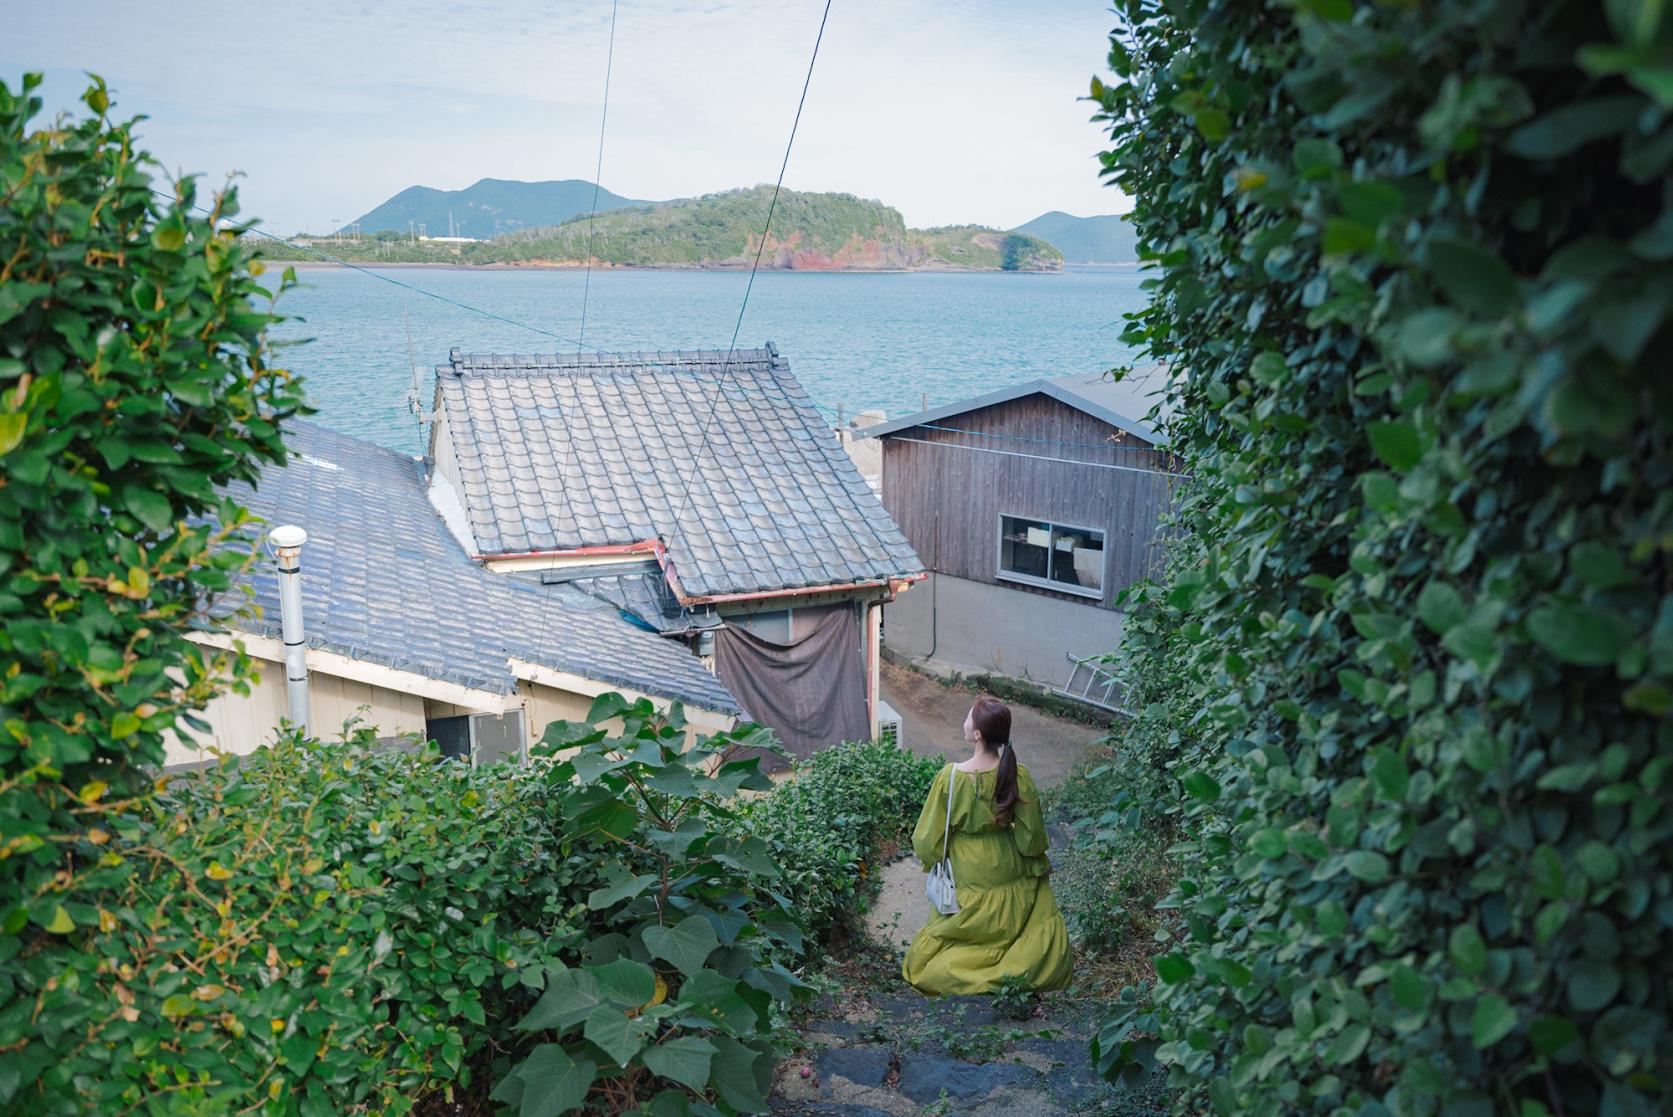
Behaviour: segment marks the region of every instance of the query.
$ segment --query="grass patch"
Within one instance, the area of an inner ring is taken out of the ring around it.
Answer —
[[[1129,764],[1117,747],[1106,743],[1085,756],[1062,786],[1047,793],[1047,809],[1055,820],[1071,829],[1075,838],[1054,850],[1053,888],[1077,952],[1077,983],[1105,995],[1154,981],[1153,956],[1158,932],[1168,926],[1168,915],[1156,908],[1173,887],[1179,868],[1168,853],[1178,836],[1171,818],[1153,809],[1152,774],[1142,765]]]

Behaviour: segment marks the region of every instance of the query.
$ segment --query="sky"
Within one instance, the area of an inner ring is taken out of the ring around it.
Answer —
[[[47,115],[75,106],[89,70],[108,80],[119,115],[144,114],[141,141],[171,171],[203,172],[213,184],[238,171],[243,208],[275,232],[324,231],[356,217],[410,185],[459,190],[484,177],[530,180],[594,177],[611,18],[611,0],[404,0],[399,5],[307,0],[252,4],[230,0],[172,0],[166,6],[107,0],[0,0],[0,78],[14,89],[23,71],[44,71]],[[792,189],[843,191],[893,204],[913,227],[960,223],[1013,227],[1054,208],[1079,215],[1126,212],[1128,201],[1096,176],[1102,137],[1084,98],[1091,75],[1103,72],[1112,17],[1100,0],[834,0],[784,184]],[[619,195],[660,201],[775,180],[820,22],[823,0],[619,0],[601,182]]]

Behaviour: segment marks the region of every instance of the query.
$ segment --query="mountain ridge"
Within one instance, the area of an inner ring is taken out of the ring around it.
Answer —
[[[354,221],[362,233],[390,232],[413,233],[421,226],[429,236],[458,236],[484,240],[527,228],[555,225],[593,211],[595,184],[581,179],[530,181],[484,178],[461,190],[445,190],[418,185],[405,188]],[[597,210],[602,212],[627,206],[641,206],[653,203],[623,197],[597,186]]]
[[[1037,237],[1051,243],[1062,252],[1066,263],[1077,264],[1104,263],[1135,263],[1138,259],[1135,234],[1129,219],[1123,215],[1104,215],[1080,217],[1054,209],[1018,227],[1014,231]]]

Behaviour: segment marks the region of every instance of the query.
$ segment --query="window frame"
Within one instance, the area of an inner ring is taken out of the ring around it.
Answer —
[[[995,561],[996,579],[1101,602],[1104,598],[1108,580],[1109,533],[1107,529],[1058,521],[1050,518],[1002,512],[997,513]],[[1004,522],[1007,518],[1048,525],[1054,539],[1058,531],[1097,534],[1103,545],[1100,549],[1104,556],[1099,569],[1100,585],[1097,590],[1006,570],[1003,565]]]

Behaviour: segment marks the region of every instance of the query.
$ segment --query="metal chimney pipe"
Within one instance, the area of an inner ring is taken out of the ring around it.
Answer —
[[[269,536],[269,542],[277,561],[281,607],[281,618],[285,660],[287,704],[289,721],[306,736],[309,729],[309,702],[300,578],[300,553],[308,534],[298,525],[284,525],[273,530]]]

